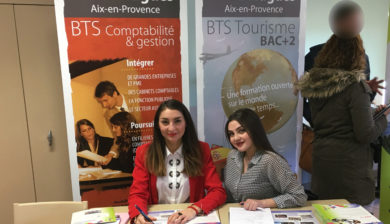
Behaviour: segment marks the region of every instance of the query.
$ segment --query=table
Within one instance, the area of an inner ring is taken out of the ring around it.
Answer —
[[[300,207],[284,209],[278,209],[276,208],[270,210],[275,211],[298,210],[309,210],[313,211],[314,208],[310,205],[315,204],[343,204],[350,203],[346,200],[342,199],[337,199],[339,200],[319,200],[307,201],[306,205],[304,207]],[[237,203],[227,203],[219,207],[218,211],[221,224],[228,224],[229,222],[229,208],[232,207],[242,207]],[[315,217],[318,219],[319,221],[319,217]]]
[[[344,204],[349,203],[347,200],[343,199],[339,199],[335,200],[319,200],[307,201],[306,205],[303,207],[292,208],[286,209],[272,209],[272,211],[276,211],[299,210],[309,210],[313,211],[314,208],[310,205],[315,204]],[[180,204],[162,204],[150,205],[148,209],[148,211],[161,211],[165,210],[184,209],[188,207],[191,203],[184,203]],[[221,223],[222,224],[229,224],[229,208],[232,207],[242,207],[237,203],[227,203],[217,208],[218,212]],[[122,207],[114,207],[115,212],[128,212],[128,208],[124,206],[120,206]],[[319,221],[318,217],[317,218]]]
[[[184,209],[191,205],[193,203],[183,203],[179,204],[156,204],[148,206],[148,211],[158,211],[171,210],[180,209]],[[114,207],[115,212],[121,213],[124,212],[128,212],[128,207],[126,206],[122,206],[118,207]]]
[[[79,178],[81,199],[87,201],[91,207],[96,207],[119,206],[126,205],[128,196],[129,188],[131,186],[133,178],[132,179],[132,174],[128,173],[120,172],[105,172],[101,170],[97,172],[93,172],[89,175],[80,175]]]
[[[128,187],[131,185],[132,181],[132,174],[128,173],[121,172],[119,173],[112,174],[106,175],[97,175],[79,176],[80,189],[81,191],[92,190],[92,189],[97,190],[103,190],[108,188],[117,187],[123,186],[123,187],[127,186]]]

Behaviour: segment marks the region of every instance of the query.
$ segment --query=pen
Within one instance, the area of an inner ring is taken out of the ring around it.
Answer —
[[[145,219],[145,220],[149,222],[154,223],[142,210],[140,207],[135,204],[135,206],[136,208]]]

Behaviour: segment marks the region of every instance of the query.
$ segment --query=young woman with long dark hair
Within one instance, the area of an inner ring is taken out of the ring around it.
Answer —
[[[244,108],[236,111],[230,115],[225,127],[225,133],[227,138],[234,149],[229,153],[225,170],[225,180],[224,182],[228,198],[228,202],[242,203],[244,208],[250,210],[255,210],[259,207],[273,208],[275,207],[282,208],[303,206],[307,199],[303,186],[299,184],[294,173],[291,170],[286,160],[273,149],[267,137],[259,117],[252,109]]]
[[[189,202],[193,204],[185,209],[170,216],[167,223],[179,223],[183,224],[192,219],[199,213],[208,213],[225,202],[226,194],[212,161],[209,145],[198,140],[197,134],[190,114],[186,107],[180,102],[176,100],[169,100],[162,103],[156,112],[154,120],[154,131],[152,143],[147,144],[140,146],[137,150],[135,166],[133,173],[133,183],[130,189],[129,198],[129,213],[133,223],[146,223],[144,218],[135,207],[137,204],[142,210],[147,211],[147,204],[167,203],[172,204]]]
[[[95,128],[92,122],[87,119],[80,119],[76,124],[76,132],[77,152],[80,152],[84,150],[87,150],[99,155],[104,156],[108,155],[113,144],[113,139],[108,137],[103,137],[96,133]],[[98,166],[101,164],[99,163],[78,157],[78,161],[79,167]],[[105,164],[109,168],[115,169],[114,163],[109,163]]]
[[[119,153],[118,157],[119,169],[127,173],[132,173],[134,166],[134,159],[135,151],[137,147],[137,143],[139,142],[139,137],[141,136],[141,132],[139,128],[132,128],[136,122],[134,116],[127,112],[118,112],[110,118],[110,122],[112,126],[113,133],[115,134],[115,143],[117,147],[117,152]]]

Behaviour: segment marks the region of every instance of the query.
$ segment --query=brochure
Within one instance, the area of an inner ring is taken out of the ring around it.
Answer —
[[[284,223],[293,224],[320,224],[320,223],[315,217],[312,211],[308,210],[287,210],[285,211],[272,211],[272,214],[274,221],[275,224],[286,224]]]
[[[117,220],[114,210],[111,206],[107,208],[96,208],[75,212],[72,215],[72,217],[71,224],[82,224],[109,223],[115,223]]]
[[[320,218],[322,219],[323,223],[342,224],[347,224],[351,223],[352,224],[356,223],[363,224],[376,224],[383,223],[361,206],[356,204],[327,205],[314,204],[312,205]]]

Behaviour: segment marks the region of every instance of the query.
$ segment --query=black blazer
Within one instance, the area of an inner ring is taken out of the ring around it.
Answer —
[[[105,137],[104,137],[97,135],[98,145],[98,155],[104,156],[108,154],[113,144],[113,138]],[[79,157],[78,158],[78,164],[84,167],[85,161],[87,166],[94,166],[94,161],[93,161]],[[88,143],[85,140],[83,143],[82,141],[78,147],[78,151],[88,150],[91,151],[91,150]],[[107,166],[103,166],[103,168],[118,168],[114,166],[115,161],[111,161]]]

